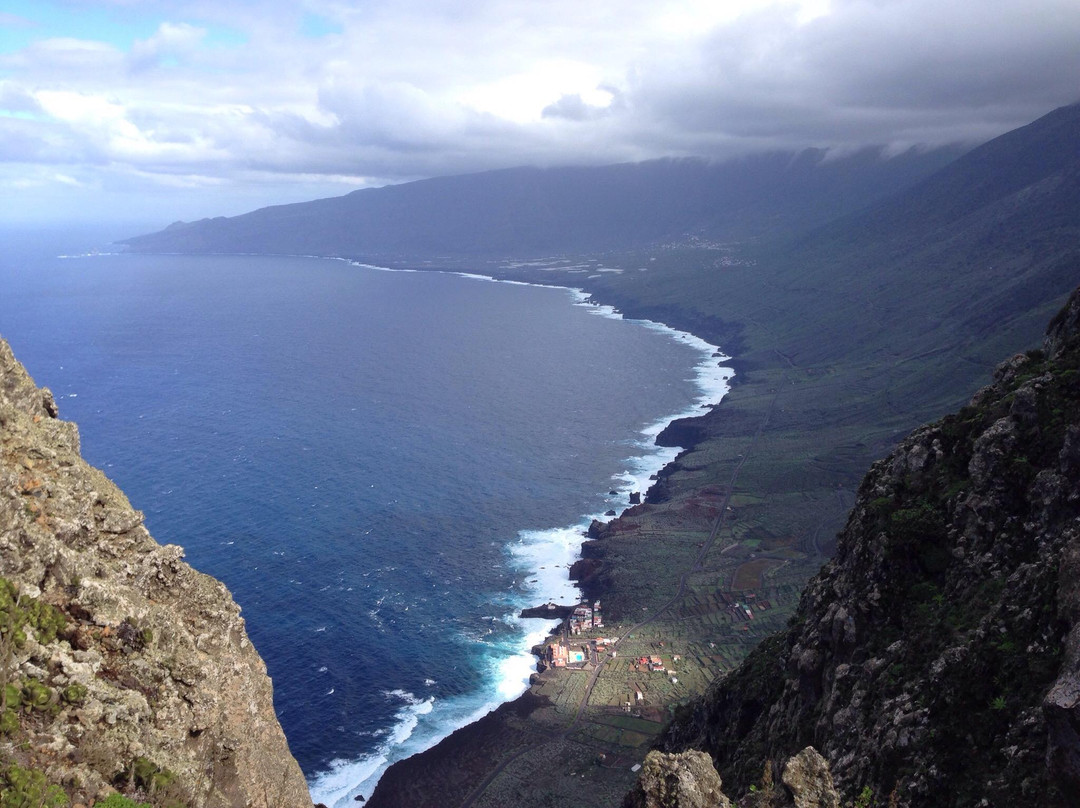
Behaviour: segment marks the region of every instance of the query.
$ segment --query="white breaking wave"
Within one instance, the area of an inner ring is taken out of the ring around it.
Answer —
[[[310,779],[309,786],[313,801],[335,808],[349,808],[356,805],[358,796],[369,797],[383,774],[392,763],[428,749],[458,729],[475,722],[503,703],[519,696],[527,690],[529,677],[535,669],[535,659],[527,649],[543,640],[555,625],[555,621],[527,621],[537,626],[525,636],[523,648],[503,646],[502,655],[491,659],[491,678],[494,682],[494,691],[440,700],[433,696],[422,699],[401,689],[383,692],[387,698],[402,703],[395,715],[395,722],[374,751],[355,760],[336,760],[323,772]]]
[[[412,736],[422,716],[432,712],[435,698],[419,699],[412,694],[402,690],[393,690],[383,694],[388,698],[401,702],[402,706],[396,713],[396,723],[375,751],[355,761],[338,760],[331,763],[328,771],[316,777],[309,785],[314,802],[332,806],[354,804],[356,795],[370,796],[379,777],[391,761],[391,753],[406,744]]]
[[[393,724],[376,750],[356,760],[337,760],[308,782],[314,802],[337,808],[355,806],[358,796],[369,797],[386,769],[394,762],[429,749],[451,733],[483,717],[494,708],[525,693],[536,664],[530,649],[547,637],[558,621],[537,619],[521,620],[516,610],[500,619],[519,629],[519,640],[491,647],[488,691],[437,701],[434,696],[422,699],[399,689],[384,694],[403,703]],[[701,353],[701,358],[694,369],[694,381],[700,394],[688,409],[643,427],[637,446],[639,453],[625,459],[627,468],[613,476],[615,495],[606,495],[607,510],[619,513],[628,506],[630,492],[646,493],[655,475],[678,455],[679,448],[655,446],[655,439],[673,420],[701,414],[703,408],[718,404],[729,390],[734,370],[722,364],[728,358],[715,346],[691,334],[652,321],[632,320],[640,325],[661,332]],[[580,591],[568,576],[569,567],[579,558],[584,531],[592,520],[607,521],[615,517],[602,514],[585,515],[578,524],[559,528],[522,531],[508,549],[513,566],[522,574],[529,604],[552,602],[570,605],[580,601]],[[506,281],[475,273],[451,273],[470,280],[563,289],[572,296],[574,304],[584,306],[597,316],[625,319],[614,307],[595,303],[585,290],[516,281]],[[381,271],[414,272],[425,270],[387,268],[349,260],[352,265]]]

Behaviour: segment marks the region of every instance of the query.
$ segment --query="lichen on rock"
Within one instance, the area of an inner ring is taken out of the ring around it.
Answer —
[[[695,751],[673,754],[652,751],[646,756],[634,790],[629,794],[624,802],[624,808],[731,808],[731,803],[721,790],[722,784],[710,757],[702,752]]]
[[[0,664],[10,694],[18,690],[20,705],[6,710],[0,745],[0,763],[41,772],[76,802],[90,803],[119,789],[154,803],[196,806],[312,806],[305,780],[289,749],[272,705],[272,687],[263,662],[248,639],[240,611],[223,584],[185,564],[180,546],[156,544],[143,525],[143,517],[105,475],[82,461],[76,425],[60,421],[52,394],[37,387],[0,339],[0,573],[20,610],[52,610],[58,617],[47,631],[27,619],[18,632],[0,619]]]

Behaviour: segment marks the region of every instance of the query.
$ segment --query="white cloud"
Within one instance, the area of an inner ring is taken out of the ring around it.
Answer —
[[[207,33],[206,29],[183,23],[162,22],[152,37],[134,43],[128,55],[130,69],[136,71],[146,70],[168,64],[170,60],[178,60],[194,53]],[[179,63],[174,61],[172,67]]]
[[[28,166],[67,174],[89,188],[182,188],[193,194],[212,186],[217,196],[278,201],[301,188],[337,193],[344,187],[520,164],[610,162],[668,155],[724,156],[753,150],[813,145],[845,149],[869,142],[899,145],[985,139],[1080,97],[1080,19],[1073,0],[1005,0],[941,3],[937,0],[747,0],[719,3],[714,0],[549,0],[365,0],[147,0],[129,4],[124,14],[155,33],[120,44],[54,35],[40,24],[41,37],[20,51],[0,55],[0,160],[41,180]],[[93,6],[125,6],[124,0],[70,0],[71,15]],[[328,35],[304,35],[306,14],[326,20]]]
[[[598,66],[581,61],[564,59],[545,59],[537,62],[525,70],[465,89],[457,94],[457,99],[469,107],[518,123],[534,122],[540,119],[544,110],[566,95],[584,96],[595,94],[603,78]]]
[[[112,46],[105,43],[68,37],[58,37],[39,40],[22,50],[12,53],[0,54],[0,68],[4,68],[10,75],[27,77],[33,81],[64,82],[87,82],[92,77],[107,78],[121,60],[120,53]]]

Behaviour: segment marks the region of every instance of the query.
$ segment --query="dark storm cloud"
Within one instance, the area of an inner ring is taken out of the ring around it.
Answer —
[[[959,140],[981,140],[1026,122],[1055,106],[1080,100],[1080,18],[1071,2],[958,4],[846,2],[833,12],[801,26],[791,13],[768,11],[745,17],[736,24],[713,32],[692,59],[645,69],[630,95],[642,119],[652,120],[660,136],[690,144],[699,136],[703,149],[772,144],[837,146],[870,143],[911,142],[941,143]]]

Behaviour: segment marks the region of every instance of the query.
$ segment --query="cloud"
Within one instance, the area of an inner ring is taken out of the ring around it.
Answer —
[[[7,28],[32,28],[37,27],[35,23],[25,17],[10,13],[0,11],[0,26]]]
[[[101,40],[53,36],[46,24],[33,20],[40,37],[21,50],[0,54],[0,161],[70,175],[91,189],[93,171],[143,194],[154,183],[195,193],[213,176],[215,193],[278,200],[301,188],[340,192],[343,182],[376,183],[522,164],[606,163],[670,155],[722,158],[764,149],[818,147],[845,150],[872,143],[900,149],[908,145],[984,140],[1080,98],[1080,19],[1073,0],[789,0],[674,0],[659,4],[645,0],[554,0],[541,4],[520,0],[235,0],[65,0],[69,15],[92,14],[96,26],[122,6],[131,26],[152,35]]]
[[[168,64],[175,66],[180,59],[195,52],[207,32],[205,28],[198,27],[185,23],[162,22],[153,36],[134,43],[128,55],[129,68],[134,71],[146,70]]]
[[[560,118],[571,121],[587,121],[594,120],[609,113],[611,108],[611,102],[604,104],[591,104],[584,100],[580,93],[563,94],[559,100],[543,108],[541,115],[545,118]]]
[[[319,89],[319,107],[334,117],[335,123],[331,128],[337,130],[336,135],[358,145],[377,146],[407,152],[419,149],[442,149],[452,145],[453,139],[461,137],[469,123],[468,118],[478,115],[456,104],[441,100],[411,83],[399,81],[391,82],[351,81],[334,79]]]
[[[25,88],[13,82],[0,80],[0,113],[23,113],[36,114],[43,111],[32,93]]]
[[[121,56],[115,48],[105,43],[68,37],[57,37],[39,40],[19,51],[12,53],[0,54],[0,68],[4,68],[11,76],[28,78],[24,86],[45,82],[50,84],[68,81],[74,76],[76,82],[85,81],[88,76],[108,77],[113,66],[119,64]],[[11,78],[17,83],[20,78]]]
[[[1067,3],[1051,1],[1035,4],[1004,1],[980,7],[909,0],[902,2],[849,2],[805,25],[788,12],[768,9],[713,32],[694,53],[679,61],[658,61],[643,68],[631,95],[642,120],[652,120],[658,131],[698,141],[707,149],[709,140],[835,146],[854,143],[890,143],[898,140],[933,143],[982,139],[1023,123],[1055,106],[1080,99],[1080,51],[1073,46],[1080,38],[1080,15],[1067,13]]]

